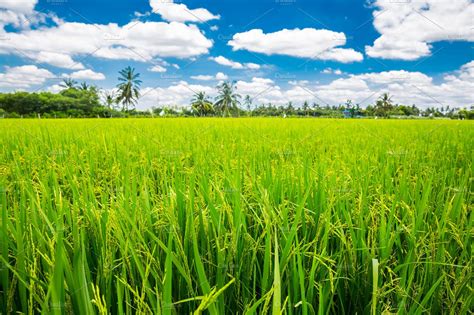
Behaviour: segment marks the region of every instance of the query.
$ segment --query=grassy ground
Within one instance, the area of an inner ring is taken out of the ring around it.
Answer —
[[[328,314],[435,313],[467,314],[473,307],[472,268],[474,123],[465,121],[324,120],[304,119],[186,119],[110,120],[0,120],[0,245],[0,313],[25,312],[92,314],[97,313],[128,313],[187,314],[191,312],[217,314],[246,313]]]

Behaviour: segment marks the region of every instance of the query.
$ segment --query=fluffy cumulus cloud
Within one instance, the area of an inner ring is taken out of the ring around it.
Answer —
[[[22,1],[14,0],[2,0],[0,3],[0,28],[6,25],[11,24],[17,27],[28,24],[30,18],[34,12],[34,8],[37,3],[37,0],[26,0]]]
[[[195,80],[206,81],[210,81],[215,80],[220,81],[227,80],[228,78],[228,76],[221,72],[219,72],[215,75],[203,75],[191,76],[191,78]]]
[[[155,65],[151,67],[148,70],[152,72],[154,72],[163,73],[167,71],[168,70],[164,67],[160,65]]]
[[[380,35],[371,46],[366,46],[366,54],[372,57],[391,59],[414,60],[431,54],[432,43],[440,41],[474,41],[473,17],[474,3],[470,0],[416,0],[408,1],[376,0],[373,4],[376,9],[373,13],[374,19],[374,26]]]
[[[64,91],[64,87],[59,84],[55,84],[50,86],[45,90],[52,93],[58,93],[62,91],[63,89]]]
[[[44,23],[48,19],[55,23],[59,23],[61,21],[55,14],[35,11],[34,9],[38,2],[38,0],[0,0],[0,34],[6,25],[10,25],[17,28],[26,28],[37,24]]]
[[[56,52],[48,51],[30,52],[29,51],[22,53],[26,56],[40,63],[45,63],[56,67],[74,70],[84,69],[84,65],[80,62],[75,62],[69,55]]]
[[[49,28],[45,27],[17,32],[2,33],[8,40],[0,40],[0,54],[15,54],[28,57],[36,61],[68,69],[84,69],[83,65],[79,62],[72,60],[78,56],[90,56],[108,59],[134,60],[144,62],[150,62],[156,57],[169,57],[186,58],[198,56],[207,53],[212,44],[211,40],[207,39],[197,26],[174,22],[169,23],[161,22],[132,22],[123,26],[111,23],[106,25],[77,23],[65,23]]]
[[[357,75],[352,75],[346,78],[337,79],[326,85],[318,86],[314,88],[315,94],[328,103],[334,104],[340,103],[347,99],[351,99],[356,103],[366,106],[373,103],[382,93],[387,92],[393,95],[393,100],[398,103],[410,105],[415,104],[421,107],[425,107],[432,106],[436,107],[447,106],[469,106],[473,104],[474,100],[471,95],[470,91],[474,90],[474,63],[470,62],[457,71],[451,74],[446,76],[442,82],[438,84],[434,83],[432,78],[420,72],[411,72],[402,70],[396,71],[387,71],[375,73],[368,73]]]
[[[173,0],[151,0],[150,5],[155,13],[159,14],[165,20],[169,21],[182,22],[186,22],[203,23],[212,20],[218,19],[221,17],[219,15],[215,15],[210,12],[206,9],[202,8],[193,9],[189,9],[185,4],[174,3]]]
[[[257,70],[261,68],[261,66],[257,64],[253,63],[242,63],[234,61],[222,56],[217,56],[219,57],[211,57],[208,59],[212,60],[221,65],[230,67],[234,69],[242,69]]]
[[[29,88],[33,86],[44,84],[47,80],[55,77],[51,72],[45,69],[41,69],[34,65],[23,65],[25,66],[11,67],[6,67],[5,72],[0,73],[0,87],[7,88],[18,88],[20,89]]]
[[[270,55],[285,55],[302,58],[325,60],[331,60],[346,63],[363,60],[363,55],[355,50],[348,48],[340,48],[337,46],[342,46],[346,44],[346,37],[344,33],[334,32],[329,30],[309,28],[300,29],[285,29],[272,33],[265,33],[260,29],[255,29],[245,32],[235,34],[228,44],[233,47],[233,50],[245,50]]]
[[[106,78],[104,74],[102,73],[92,71],[94,70],[86,69],[87,70],[82,70],[74,72],[66,76],[73,79],[84,80],[105,80]]]
[[[142,97],[140,99],[138,109],[147,109],[153,107],[161,107],[165,106],[170,107],[182,107],[188,105],[194,94],[202,91],[211,96],[215,96],[215,88],[212,86],[208,86],[196,84],[191,84],[185,81],[181,81],[177,82],[174,82],[167,87],[160,87],[156,88],[148,87],[143,88],[141,92]]]
[[[0,3],[0,8],[2,9],[14,11],[14,12],[29,13],[33,12],[33,10],[38,1],[39,0],[2,0]]]
[[[167,72],[168,68],[167,70],[168,67],[173,67],[177,69],[179,69],[179,66],[176,64],[171,64],[168,62],[160,58],[156,58],[156,60],[153,60],[152,63],[153,65],[147,69],[151,72],[155,72],[162,73]]]
[[[343,72],[339,69],[333,69],[328,67],[321,71],[321,73],[326,74],[330,74],[341,75],[342,73]]]
[[[282,103],[289,102],[285,98],[285,96],[280,87],[273,80],[266,78],[253,77],[250,81],[241,80],[237,81],[236,85],[238,93],[242,95],[249,95],[252,100],[253,100],[254,104],[259,103],[276,103],[274,102]]]

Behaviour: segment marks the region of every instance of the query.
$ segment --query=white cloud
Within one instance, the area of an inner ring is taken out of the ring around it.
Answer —
[[[432,78],[420,72],[411,72],[403,70],[395,71],[387,71],[375,73],[368,73],[357,75],[353,75],[348,78],[334,80],[329,84],[316,87],[315,92],[322,99],[331,104],[343,102],[346,99],[352,99],[355,103],[359,103],[363,106],[373,103],[382,93],[387,92],[393,95],[394,102],[409,105],[415,104],[422,108],[431,107],[452,106],[468,106],[474,103],[474,99],[471,95],[474,88],[474,62],[470,62],[457,71],[445,77],[442,83],[435,84]]]
[[[4,9],[9,10],[16,12],[23,13],[31,13],[36,5],[38,1],[39,0],[2,0],[0,3],[0,9]]]
[[[252,99],[254,103],[267,103],[272,102],[274,103],[279,102],[283,103],[288,101],[284,99],[284,95],[281,90],[281,89],[273,80],[266,78],[253,77],[250,81],[245,81],[241,80],[237,81],[236,85],[238,93],[242,95],[249,95]]]
[[[6,67],[5,73],[0,73],[0,87],[11,88],[28,88],[35,85],[39,85],[44,83],[48,79],[54,78],[54,75],[48,70],[39,68],[34,65],[23,65],[25,66],[11,67]]]
[[[207,81],[214,80],[215,77],[211,75],[199,75],[195,76],[191,76],[191,79],[203,81]]]
[[[452,41],[474,41],[473,17],[474,3],[469,0],[419,0],[405,1],[377,0],[372,4],[377,8],[373,13],[374,19],[374,26],[381,36],[375,40],[372,46],[366,46],[366,53],[371,57],[391,59],[414,60],[431,54],[432,43],[445,40]]]
[[[228,80],[228,76],[221,72],[218,72],[215,77],[217,81],[218,80],[222,81],[224,80]]]
[[[74,72],[65,76],[72,78],[72,79],[87,80],[105,80],[106,78],[104,74],[102,73],[94,72],[93,70],[87,69],[86,70],[82,70]]]
[[[245,63],[244,66],[249,69],[252,70],[257,70],[261,68],[261,66],[257,64],[253,63]]]
[[[228,43],[235,50],[245,50],[270,55],[285,55],[303,58],[326,60],[332,60],[345,63],[364,60],[362,54],[350,48],[336,48],[346,44],[346,37],[344,33],[335,32],[327,30],[320,30],[311,28],[299,29],[291,29],[293,30],[285,29],[272,33],[265,34],[261,29],[255,29],[242,33],[236,33]]]
[[[10,10],[1,10],[0,8],[0,29],[1,29],[6,25],[10,25],[10,24],[16,27],[25,27],[29,25],[32,18],[30,14],[21,13]]]
[[[218,72],[215,76],[211,75],[203,75],[191,76],[191,78],[195,80],[206,81],[210,81],[214,80],[223,81],[228,79],[228,76],[221,72]]]
[[[60,92],[65,89],[60,85],[58,84],[55,84],[51,86],[46,89],[46,91],[53,93],[55,93],[55,94]]]
[[[214,15],[206,9],[202,8],[194,9],[190,9],[184,4],[179,4],[175,3],[171,0],[150,0],[150,5],[152,8],[154,13],[160,14],[164,20],[170,21],[181,22],[188,22],[201,23],[220,18],[220,15]]]
[[[0,32],[5,25],[11,25],[17,28],[25,28],[38,24],[43,23],[49,18],[53,23],[57,24],[62,21],[55,14],[50,12],[48,13],[39,12],[34,10],[35,7],[39,0],[0,0]]]
[[[244,69],[257,70],[261,68],[261,66],[257,64],[253,63],[245,63],[243,64],[239,62],[233,61],[222,56],[217,56],[219,57],[210,57],[209,59],[214,61],[219,64],[222,65],[230,67],[234,69]]]
[[[154,65],[154,66],[148,69],[148,70],[152,72],[156,72],[163,73],[167,71],[168,70],[164,67],[160,65]]]
[[[238,62],[232,61],[222,56],[217,56],[219,57],[211,57],[208,59],[212,60],[221,65],[228,66],[234,69],[243,69],[243,65],[242,64]]]
[[[308,85],[310,82],[307,80],[291,80],[287,82],[289,83],[288,84],[295,86],[297,85],[304,86]]]
[[[212,31],[216,31],[220,28],[216,25],[214,25],[210,27],[210,30]]]
[[[151,61],[157,57],[167,57],[188,58],[206,54],[212,45],[212,41],[206,38],[196,25],[187,25],[176,22],[167,23],[161,22],[132,22],[122,27],[112,23],[107,25],[76,23],[65,23],[49,28],[45,27],[17,32],[9,32],[2,34],[9,39],[0,41],[0,54],[16,54],[22,56],[27,56],[39,62],[43,62],[59,67],[76,69],[83,68],[82,64],[71,62],[73,57],[82,56],[97,57],[109,59],[133,60],[142,62]]]
[[[355,76],[363,80],[367,80],[373,83],[378,84],[403,83],[408,82],[422,86],[432,85],[432,78],[422,73],[418,72],[411,72],[403,70],[399,70],[395,71],[394,70],[377,73],[369,73]]]
[[[357,77],[351,77],[349,78],[339,78],[325,85],[321,85],[311,88],[311,92],[318,98],[315,101],[321,105],[335,105],[343,103],[347,100],[350,99],[357,103],[364,103],[360,105],[367,105],[366,100],[369,101],[374,99],[380,95],[377,95],[370,89],[365,81]],[[368,100],[372,95],[373,99]]]
[[[38,52],[28,52],[25,54],[34,60],[40,63],[45,63],[57,67],[74,70],[79,70],[84,69],[84,65],[79,62],[75,62],[69,55],[55,52],[43,51]]]
[[[142,96],[139,101],[138,109],[145,109],[153,107],[172,106],[177,106],[179,107],[188,106],[194,94],[203,91],[211,97],[215,95],[215,87],[191,84],[185,81],[179,81],[167,87],[162,87],[156,88],[146,87],[142,89],[141,94]]]
[[[326,74],[330,74],[341,75],[342,73],[343,72],[339,69],[333,69],[328,67],[321,71],[321,73]]]

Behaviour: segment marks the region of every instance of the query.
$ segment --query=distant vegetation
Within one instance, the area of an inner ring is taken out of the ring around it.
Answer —
[[[88,117],[144,117],[155,116],[178,117],[207,117],[211,116],[222,117],[258,116],[307,117],[353,118],[364,117],[378,117],[382,118],[405,117],[442,117],[454,119],[474,119],[474,106],[461,108],[457,107],[443,106],[438,108],[432,107],[421,109],[415,105],[394,104],[388,93],[383,93],[375,103],[363,108],[349,100],[342,104],[335,106],[304,102],[303,104],[295,104],[289,101],[286,105],[264,104],[256,104],[249,94],[244,97],[238,94],[235,82],[222,82],[217,86],[218,96],[213,100],[203,92],[197,90],[189,107],[183,107],[172,104],[158,105],[147,111],[140,111],[135,109],[140,97],[140,74],[135,72],[134,68],[128,67],[119,72],[119,83],[116,88],[116,92],[106,91],[85,82],[79,83],[71,79],[65,79],[61,85],[64,89],[58,93],[44,92],[24,92],[0,93],[0,118],[41,117],[45,118]]]

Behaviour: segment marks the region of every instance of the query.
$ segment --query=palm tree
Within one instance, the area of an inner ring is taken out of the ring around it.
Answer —
[[[122,82],[118,84],[117,87],[119,91],[119,95],[117,97],[117,102],[121,102],[123,106],[122,110],[127,112],[130,105],[135,105],[140,95],[139,91],[142,81],[138,79],[140,75],[139,73],[135,73],[135,69],[129,66],[119,72],[120,76],[118,80]]]
[[[252,99],[250,96],[251,95],[246,95],[244,99],[244,103],[246,107],[249,112],[251,111]]]
[[[86,82],[82,82],[79,87],[80,90],[84,91],[88,91],[90,87]]]
[[[287,104],[286,108],[283,110],[285,110],[285,114],[292,115],[294,114],[294,109],[292,101],[289,101]]]
[[[305,115],[308,116],[309,114],[310,106],[309,108],[309,104],[306,100],[303,104],[303,110]]]
[[[59,85],[63,88],[68,89],[75,89],[78,82],[70,78],[66,78],[68,79],[64,79],[62,83]]]
[[[230,110],[238,110],[238,105],[240,105],[240,100],[241,96],[235,92],[236,89],[235,82],[224,82],[217,86],[218,91],[218,95],[216,98],[215,108],[222,113],[223,116],[229,115]]]
[[[209,100],[205,92],[198,92],[193,97],[191,105],[193,110],[197,112],[199,116],[205,116],[213,111],[213,107],[211,102]]]
[[[375,108],[375,111],[376,115],[384,117],[388,117],[390,109],[391,111],[393,107],[391,96],[387,93],[383,93],[381,97],[377,100]]]
[[[116,96],[114,91],[106,91],[103,93],[105,104],[109,109],[112,109],[114,104],[117,102]]]

